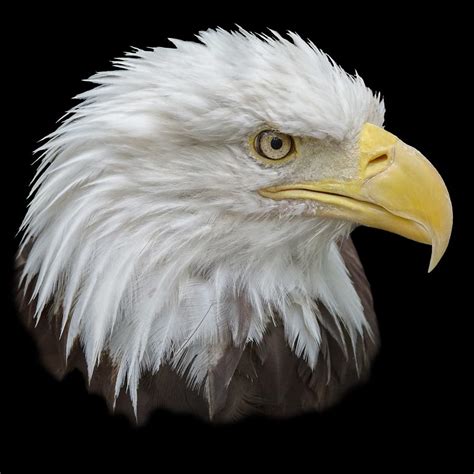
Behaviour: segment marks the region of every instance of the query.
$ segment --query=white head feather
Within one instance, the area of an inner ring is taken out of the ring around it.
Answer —
[[[31,244],[23,274],[28,284],[36,277],[33,298],[37,298],[37,318],[51,299],[63,309],[64,327],[69,320],[68,348],[80,337],[91,376],[102,352],[108,352],[119,369],[116,394],[126,380],[135,406],[139,375],[144,369],[155,371],[166,361],[182,371],[189,365],[189,382],[199,385],[206,376],[202,347],[260,341],[276,314],[282,319],[290,346],[314,368],[317,360],[320,339],[317,302],[322,302],[355,340],[364,329],[365,319],[360,302],[337,249],[336,240],[353,230],[349,223],[318,217],[314,204],[268,200],[258,195],[257,190],[281,181],[288,173],[299,174],[298,167],[265,167],[247,154],[247,137],[266,124],[292,135],[309,136],[350,151],[365,121],[382,126],[384,105],[364,84],[361,78],[349,76],[313,45],[290,33],[291,42],[275,33],[273,37],[253,35],[242,30],[232,33],[219,30],[199,34],[200,43],[173,41],[177,49],[157,48],[150,51],[137,50],[116,62],[117,70],[97,74],[89,80],[98,86],[78,97],[83,100],[42,147],[43,157],[32,191],[33,198],[23,224],[24,244]],[[250,315],[250,327],[244,341],[239,341],[239,302],[244,301]]]

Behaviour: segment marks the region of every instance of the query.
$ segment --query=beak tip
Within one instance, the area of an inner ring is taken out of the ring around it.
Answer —
[[[435,268],[438,264],[441,259],[442,255],[443,254],[439,255],[437,251],[436,245],[432,244],[431,255],[429,264],[428,269],[428,273],[431,273]]]
[[[432,249],[430,261],[428,271],[430,274],[438,264],[442,258],[447,248],[449,241],[449,237],[443,241],[441,246],[435,239],[432,243]]]
[[[437,265],[438,263],[437,261],[433,261],[433,260],[432,258],[429,264],[428,271],[428,273],[431,273]]]

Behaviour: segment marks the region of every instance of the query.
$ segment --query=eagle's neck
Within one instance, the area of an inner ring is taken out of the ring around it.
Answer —
[[[199,386],[205,378],[210,361],[208,355],[232,346],[242,347],[249,342],[260,343],[270,324],[281,321],[289,346],[313,368],[318,360],[321,338],[320,304],[329,310],[337,327],[344,329],[354,341],[364,330],[366,323],[361,303],[350,279],[338,249],[338,240],[348,235],[348,224],[333,222],[325,223],[299,216],[289,221],[267,216],[254,219],[188,213],[170,220],[170,214],[154,216],[153,220],[141,222],[139,227],[130,224],[121,226],[119,240],[103,231],[103,225],[82,230],[80,245],[70,253],[69,260],[61,265],[44,255],[48,250],[46,242],[34,241],[29,260],[50,261],[46,279],[40,277],[36,293],[41,302],[52,298],[63,308],[68,352],[78,337],[84,348],[90,377],[103,352],[108,352],[118,369],[116,394],[126,381],[135,404],[140,373],[145,370],[157,371],[165,362],[186,374],[192,385]]]

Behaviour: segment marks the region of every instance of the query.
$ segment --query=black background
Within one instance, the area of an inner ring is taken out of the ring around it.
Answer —
[[[433,273],[427,275],[430,248],[384,232],[360,228],[352,234],[372,287],[381,330],[382,347],[369,382],[348,395],[338,406],[326,412],[284,421],[252,418],[230,426],[210,426],[192,418],[157,412],[144,428],[133,428],[125,418],[110,416],[101,398],[88,394],[81,376],[74,372],[61,382],[54,381],[39,365],[35,347],[17,320],[12,300],[8,298],[7,330],[3,332],[2,393],[8,398],[2,406],[2,430],[4,438],[0,467],[7,458],[18,467],[34,458],[35,463],[59,464],[58,456],[66,454],[71,465],[100,454],[107,462],[146,459],[155,470],[184,468],[190,462],[193,469],[214,465],[223,469],[256,467],[258,459],[269,468],[271,461],[290,461],[290,469],[296,469],[304,462],[310,470],[321,471],[329,463],[334,468],[346,463],[386,470],[398,464],[409,469],[416,460],[425,464],[446,462],[452,467],[466,455],[466,406],[468,374],[462,340],[472,313],[462,306],[461,267],[468,262],[459,260],[459,226],[466,203],[460,188],[460,159],[467,159],[467,150],[457,150],[457,135],[449,130],[456,115],[453,103],[461,92],[447,85],[457,61],[454,57],[463,41],[458,21],[463,16],[431,7],[429,16],[400,6],[384,10],[357,5],[353,12],[342,5],[332,11],[317,5],[265,5],[259,12],[254,5],[230,4],[224,9],[179,6],[171,12],[170,5],[141,6],[135,3],[122,7],[115,5],[99,13],[98,8],[82,6],[22,11],[21,5],[3,18],[12,28],[3,47],[8,50],[8,81],[3,100],[12,104],[5,141],[15,145],[2,156],[12,170],[4,180],[8,193],[5,204],[11,226],[5,231],[11,256],[5,267],[10,269],[17,242],[14,236],[24,214],[28,182],[33,177],[32,152],[39,140],[54,129],[56,121],[75,103],[70,98],[88,87],[81,80],[98,71],[110,68],[110,60],[121,55],[131,47],[168,46],[167,36],[190,40],[197,31],[211,27],[231,28],[237,23],[249,30],[264,31],[267,26],[280,31],[293,30],[313,41],[351,73],[356,69],[370,87],[383,93],[387,106],[386,128],[423,152],[439,170],[451,193],[455,215],[453,238],[445,256]],[[90,470],[98,462],[88,461]]]

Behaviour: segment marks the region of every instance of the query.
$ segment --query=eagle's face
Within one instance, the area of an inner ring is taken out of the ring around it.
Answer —
[[[173,354],[219,341],[220,335],[234,343],[259,342],[275,313],[285,321],[289,344],[314,367],[319,347],[317,316],[308,324],[308,312],[317,313],[317,300],[323,303],[355,339],[367,330],[363,310],[337,250],[337,242],[359,224],[382,228],[433,246],[432,267],[439,261],[448,243],[452,219],[449,198],[440,176],[420,154],[383,129],[384,103],[365,86],[361,78],[348,75],[319,50],[292,34],[291,42],[279,36],[260,38],[245,32],[208,31],[199,35],[203,44],[175,41],[176,49],[137,51],[116,63],[120,69],[96,75],[90,80],[99,86],[79,96],[84,100],[43,147],[44,158],[24,227],[30,248],[24,272],[27,282],[37,276],[33,296],[37,298],[37,316],[51,299],[62,309],[64,326],[69,320],[68,348],[78,336],[84,347],[91,375],[102,351],[107,351],[118,364],[117,394],[126,376],[133,393],[143,368],[157,371],[164,361],[174,363]],[[234,305],[243,296],[251,318],[243,334]],[[206,374],[189,351],[193,382],[202,380]],[[303,316],[300,328],[294,308]]]

